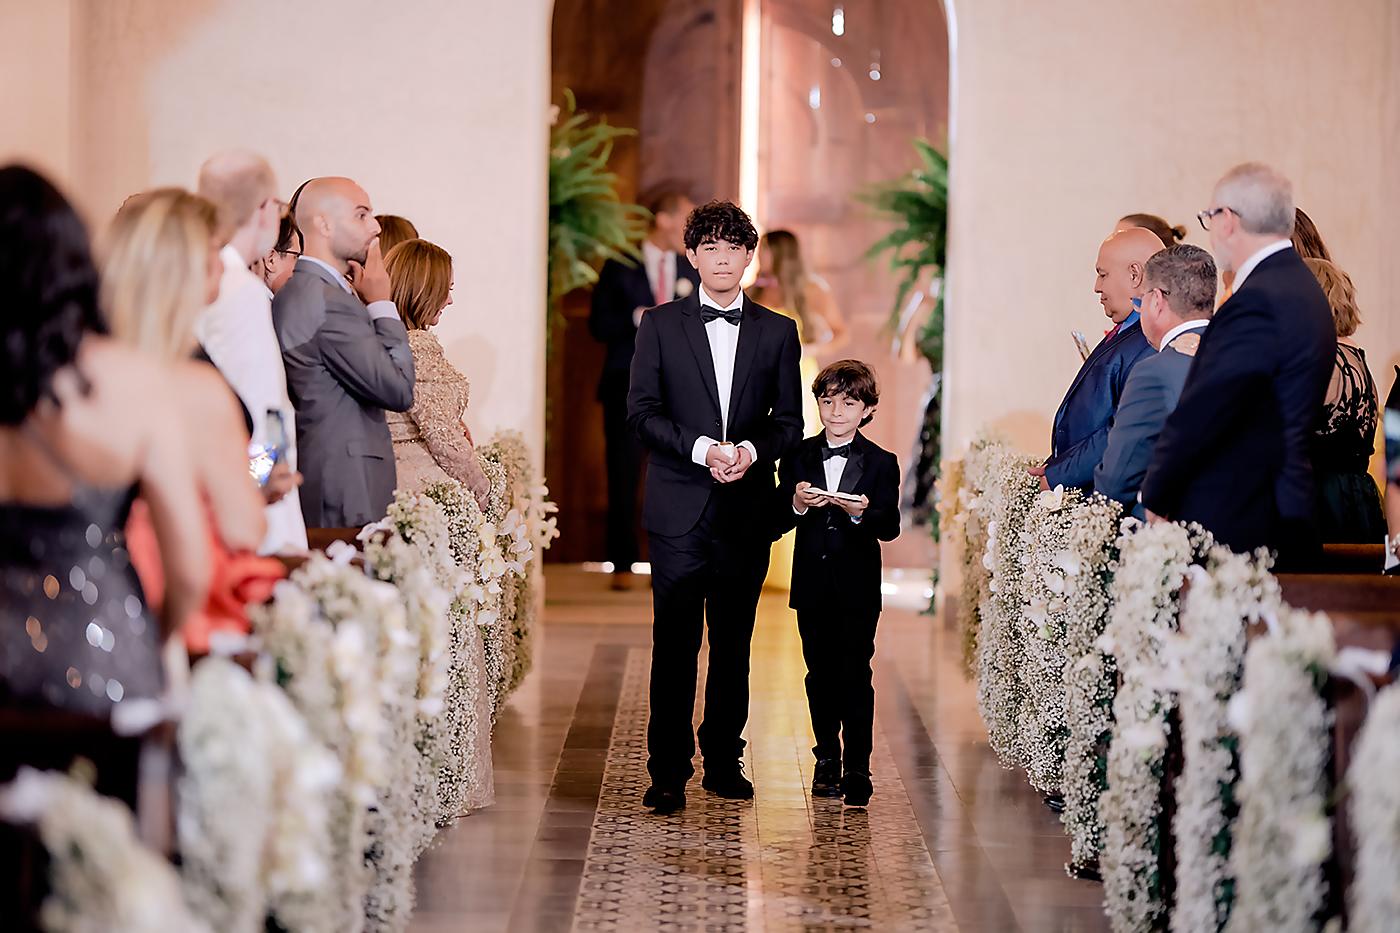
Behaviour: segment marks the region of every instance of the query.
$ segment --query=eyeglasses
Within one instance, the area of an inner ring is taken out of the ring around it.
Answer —
[[[278,254],[294,258],[294,259],[299,258],[303,255],[303,250],[287,249],[285,250],[275,250]]]
[[[1238,218],[1239,212],[1231,207],[1225,206],[1200,211],[1196,216],[1203,230],[1210,230],[1210,221],[1216,216],[1227,211],[1234,213]]]

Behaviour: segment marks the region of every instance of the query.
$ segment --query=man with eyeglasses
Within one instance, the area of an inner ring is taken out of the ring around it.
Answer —
[[[1216,186],[1211,206],[1198,215],[1221,270],[1234,273],[1232,295],[1219,308],[1204,335],[1180,399],[1160,437],[1143,485],[1142,502],[1150,517],[1199,522],[1222,543],[1240,553],[1266,546],[1277,551],[1280,568],[1304,566],[1321,548],[1314,513],[1315,491],[1308,443],[1320,420],[1336,352],[1336,334],[1328,302],[1318,282],[1289,243],[1296,213],[1290,180],[1265,164],[1247,163],[1230,170]]]
[[[259,550],[265,554],[293,554],[307,551],[307,536],[297,489],[295,429],[295,413],[289,397],[281,349],[273,325],[269,292],[263,281],[249,270],[254,261],[261,262],[279,243],[280,228],[288,209],[276,196],[276,179],[267,160],[251,152],[227,151],[210,157],[199,170],[198,192],[216,205],[226,243],[221,252],[224,267],[218,298],[202,312],[196,323],[196,336],[207,355],[237,393],[251,421],[250,455],[264,456],[273,446],[277,448],[272,472],[260,474],[267,506],[267,534]]]

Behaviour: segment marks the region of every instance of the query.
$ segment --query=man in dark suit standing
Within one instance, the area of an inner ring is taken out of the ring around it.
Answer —
[[[1160,437],[1141,494],[1150,518],[1200,522],[1220,542],[1241,553],[1263,546],[1278,550],[1280,567],[1303,564],[1320,548],[1314,512],[1315,495],[1309,444],[1320,419],[1335,360],[1336,336],[1328,302],[1316,279],[1290,245],[1295,213],[1291,182],[1269,166],[1251,162],[1232,169],[1216,186],[1210,207],[1199,215],[1221,269],[1234,272],[1232,296],[1220,306],[1203,338],[1179,402]]]
[[[1101,462],[1107,443],[1109,429],[1129,375],[1136,363],[1154,352],[1142,333],[1135,301],[1143,295],[1146,262],[1165,247],[1157,235],[1143,228],[1131,228],[1115,233],[1102,243],[1097,259],[1095,291],[1114,326],[1087,357],[1066,394],[1054,418],[1051,456],[1043,465],[1030,471],[1041,478],[1041,487],[1092,488],[1095,468]]]
[[[1157,352],[1138,362],[1127,381],[1108,438],[1104,457],[1094,473],[1094,491],[1123,504],[1125,511],[1141,519],[1145,516],[1138,496],[1158,438],[1183,389],[1202,334],[1214,312],[1217,287],[1217,269],[1208,251],[1185,243],[1161,251],[1148,261],[1140,322],[1144,335]]]
[[[637,330],[646,310],[692,294],[699,285],[699,275],[686,257],[683,236],[686,217],[694,206],[688,196],[674,187],[658,187],[641,195],[641,202],[652,214],[649,232],[642,245],[643,264],[630,264],[609,258],[602,268],[592,294],[589,328],[594,338],[606,345],[605,361],[598,387],[598,398],[603,407],[608,499],[605,558],[613,565],[613,589],[630,589],[631,566],[639,557],[636,523],[636,505],[644,450],[627,424],[627,392]]]
[[[641,319],[631,371],[627,421],[650,452],[643,513],[651,554],[654,621],[648,735],[650,786],[642,804],[664,815],[683,808],[695,745],[692,721],[701,633],[708,628],[709,665],[699,743],[705,766],[704,788],[729,799],[748,799],[754,794],[741,765],[748,708],[749,654],[756,609],[774,535],[765,517],[775,486],[773,465],[800,441],[802,432],[800,346],[794,322],[746,299],[739,283],[757,245],[757,233],[747,215],[731,202],[712,202],[691,212],[683,234],[688,257],[699,271],[702,285],[691,295],[646,312]]]
[[[406,329],[391,299],[388,276],[377,243],[379,228],[366,192],[348,178],[318,178],[307,182],[297,194],[296,219],[303,236],[304,250],[292,276],[273,301],[273,323],[283,355],[289,394],[295,408],[299,469],[304,478],[300,503],[307,527],[356,527],[384,516],[396,485],[395,462],[384,410],[406,411],[412,406],[415,375]]]

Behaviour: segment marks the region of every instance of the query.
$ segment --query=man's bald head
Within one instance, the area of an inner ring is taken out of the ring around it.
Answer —
[[[303,235],[306,254],[323,260],[342,270],[352,261],[364,264],[369,245],[380,232],[368,194],[352,179],[341,177],[322,177],[310,180],[302,188],[296,197],[296,221]]]
[[[1145,289],[1145,270],[1147,262],[1152,256],[1164,249],[1165,245],[1155,233],[1144,228],[1130,228],[1116,232],[1103,241],[1097,259],[1095,292],[1099,295],[1106,314],[1116,325],[1126,319],[1133,311],[1132,299],[1141,297]]]

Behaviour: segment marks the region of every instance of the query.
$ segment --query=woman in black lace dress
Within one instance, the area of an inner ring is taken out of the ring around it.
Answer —
[[[1315,438],[1314,469],[1318,492],[1317,514],[1324,543],[1381,543],[1387,532],[1378,486],[1367,470],[1374,451],[1379,414],[1378,392],[1368,368],[1363,350],[1348,340],[1361,324],[1352,283],[1346,273],[1329,261],[1309,258],[1304,260],[1320,282],[1332,308],[1338,339],[1336,364],[1324,408],[1324,420]]]

